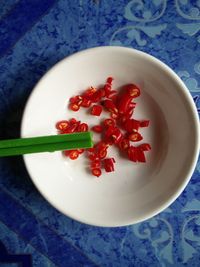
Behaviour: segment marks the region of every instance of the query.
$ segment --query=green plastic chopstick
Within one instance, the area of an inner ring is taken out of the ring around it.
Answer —
[[[17,139],[13,139],[0,141],[0,157],[19,155],[34,153],[45,152],[52,152],[61,150],[65,150],[83,148],[91,148],[93,145],[91,132],[81,132],[83,133],[64,134],[60,135],[46,136],[26,138]]]

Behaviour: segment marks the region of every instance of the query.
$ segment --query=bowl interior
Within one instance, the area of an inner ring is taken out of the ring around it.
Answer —
[[[198,144],[197,119],[194,106],[187,90],[177,76],[166,66],[154,58],[136,50],[116,47],[105,47],[87,50],[65,59],[58,64],[47,73],[36,86],[26,106],[22,124],[22,137],[56,134],[55,123],[59,120],[74,117],[92,125],[98,124],[101,118],[91,116],[83,109],[77,113],[72,112],[67,109],[67,104],[70,97],[81,92],[91,85],[98,86],[102,84],[108,76],[114,77],[114,86],[117,90],[122,85],[129,83],[137,83],[141,88],[141,97],[136,100],[137,104],[134,116],[137,119],[150,119],[150,127],[141,131],[144,137],[144,142],[151,143],[152,151],[147,153],[147,164],[134,164],[120,155],[117,149],[113,148],[109,151],[110,156],[114,155],[116,162],[116,172],[104,175],[98,180],[88,173],[88,160],[83,156],[74,161],[64,158],[60,152],[28,155],[24,157],[27,168],[32,179],[39,190],[50,203],[65,214],[80,221],[91,224],[105,226],[114,226],[130,224],[141,221],[159,212],[172,202],[184,188],[187,183],[195,164]]]

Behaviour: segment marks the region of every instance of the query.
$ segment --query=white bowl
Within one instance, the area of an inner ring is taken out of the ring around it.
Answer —
[[[121,158],[114,148],[109,155],[114,155],[117,161],[115,173],[104,174],[98,179],[90,175],[87,171],[87,161],[83,156],[74,162],[62,157],[61,152],[33,154],[24,156],[26,166],[32,180],[40,192],[53,206],[66,215],[77,220],[88,224],[102,226],[122,226],[140,222],[149,218],[162,211],[178,197],[187,184],[194,170],[199,150],[199,128],[198,117],[195,106],[188,90],[178,76],[167,66],[152,56],[133,49],[118,47],[99,47],[83,51],[64,59],[53,67],[38,83],[32,93],[25,108],[22,124],[21,133],[22,137],[26,137],[56,134],[55,123],[59,120],[75,117],[91,124],[97,124],[98,119],[88,115],[83,111],[76,113],[67,110],[67,103],[70,97],[79,93],[90,85],[98,86],[103,83],[108,76],[115,77],[114,86],[117,88],[124,84],[133,83],[140,85],[142,93],[141,97],[137,100],[138,104],[136,108],[135,118],[142,119],[150,119],[151,123],[150,127],[142,131],[145,141],[151,144],[153,150],[147,154],[147,164],[134,164],[126,159]]]

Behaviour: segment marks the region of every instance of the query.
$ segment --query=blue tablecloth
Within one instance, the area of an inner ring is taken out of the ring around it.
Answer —
[[[160,59],[171,67],[183,80],[189,89],[200,113],[200,1],[178,0],[95,0],[0,0],[0,138],[10,138],[19,136],[21,118],[25,102],[35,84],[45,72],[61,59],[75,52],[91,47],[105,45],[118,45],[132,47],[147,52]],[[187,188],[177,200],[167,209],[156,217],[142,223],[132,226],[116,228],[101,228],[85,225],[66,217],[50,206],[36,190],[27,174],[21,158],[9,158],[0,160],[0,266],[17,266],[17,262],[22,262],[26,266],[59,266],[63,267],[96,266],[112,266],[116,267],[139,266],[200,266],[200,163],[199,163]]]

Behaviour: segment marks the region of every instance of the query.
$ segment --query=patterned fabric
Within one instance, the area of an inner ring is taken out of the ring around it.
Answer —
[[[0,138],[10,138],[19,136],[20,122],[24,105],[34,85],[48,69],[65,56],[90,47],[105,45],[118,45],[132,47],[149,53],[165,62],[181,77],[189,89],[200,113],[200,0],[116,0],[22,0],[1,0],[0,6]],[[94,266],[135,267],[152,266],[200,266],[200,161],[198,164],[191,180],[185,191],[170,207],[160,214],[149,220],[133,226],[117,228],[101,228],[84,225],[64,216],[48,204],[36,190],[26,172],[21,158],[0,159],[0,266],[17,266],[20,261],[25,266],[58,266],[65,267]],[[6,264],[5,255],[9,258],[8,253],[13,260]]]

